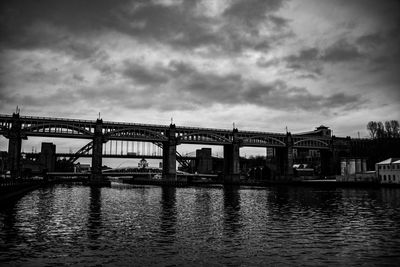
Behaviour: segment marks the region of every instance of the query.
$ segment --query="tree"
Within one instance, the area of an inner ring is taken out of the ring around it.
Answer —
[[[391,125],[390,121],[386,121],[384,125],[385,125],[386,134],[386,138],[387,137],[391,138],[393,135],[392,129],[392,125]]]
[[[385,123],[372,121],[368,122],[367,126],[367,130],[368,130],[370,135],[372,139],[379,138],[386,138],[384,137],[391,138],[400,138],[400,126],[398,121],[396,120],[392,120],[388,121],[385,121]]]
[[[390,122],[393,135],[393,137],[398,138],[400,137],[400,129],[399,122],[396,120],[391,120]]]
[[[377,124],[377,128],[376,137],[379,138],[384,138],[385,136],[386,135],[384,126],[382,122],[378,122]]]
[[[377,137],[376,135],[377,133],[378,127],[377,129],[378,125],[377,122],[373,121],[371,121],[367,124],[367,128],[369,131],[371,138],[373,138],[373,139]]]

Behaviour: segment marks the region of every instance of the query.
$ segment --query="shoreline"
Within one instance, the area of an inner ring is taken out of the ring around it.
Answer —
[[[363,189],[367,188],[371,189],[388,188],[400,188],[400,184],[383,184],[376,182],[348,182],[332,180],[325,180],[283,181],[263,181],[228,183],[209,181],[192,181],[156,180],[137,180],[126,178],[120,178],[111,180],[107,179],[102,184],[94,184],[82,179],[77,180],[67,179],[62,179],[56,182],[52,181],[45,182],[43,181],[37,181],[11,185],[12,186],[0,186],[0,206],[6,204],[5,200],[9,201],[17,199],[29,192],[39,188],[58,184],[73,185],[73,184],[94,187],[111,187],[112,182],[116,183],[134,185],[166,186],[179,188],[186,187],[220,188],[239,187],[251,187],[264,188],[277,186],[294,187],[309,187],[332,188],[358,188]]]
[[[187,187],[213,187],[236,186],[254,186],[258,187],[281,186],[300,186],[323,187],[337,187],[370,188],[383,188],[387,187],[394,188],[400,188],[400,184],[383,184],[376,182],[348,182],[332,180],[315,180],[293,181],[268,181],[246,182],[230,183],[207,181],[194,181],[190,182],[184,181],[160,180],[135,180],[127,178],[120,178],[119,181],[125,184],[140,185],[153,185],[164,186]]]

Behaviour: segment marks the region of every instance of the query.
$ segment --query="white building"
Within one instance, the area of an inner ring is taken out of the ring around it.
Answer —
[[[377,177],[381,183],[387,184],[388,183],[393,183],[400,184],[400,158],[390,158],[388,159],[383,161],[376,164],[376,169]]]

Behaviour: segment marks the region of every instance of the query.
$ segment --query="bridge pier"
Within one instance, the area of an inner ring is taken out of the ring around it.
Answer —
[[[286,147],[276,148],[276,155],[278,168],[278,175],[287,179],[291,179],[294,175],[293,166],[294,161],[293,154],[293,140],[291,135],[292,134],[288,132],[286,136],[286,141],[285,139]]]
[[[233,131],[233,140],[232,144],[230,144],[224,145],[224,183],[228,184],[237,183],[240,181],[240,153],[239,155],[240,147],[240,143],[237,137],[238,130],[235,128]]]
[[[92,156],[92,167],[90,179],[89,184],[93,186],[108,186],[110,185],[110,181],[104,179],[104,177],[102,174],[102,157],[104,138],[102,130],[103,126],[103,122],[101,119],[97,119],[94,131],[93,141]]]
[[[176,129],[175,125],[170,123],[170,127],[167,131],[167,133],[168,141],[163,142],[163,165],[162,175],[164,180],[171,180],[175,181],[177,180],[176,169],[176,153],[177,139],[175,135]]]
[[[13,113],[12,118],[12,125],[6,136],[9,140],[8,151],[8,165],[10,172],[11,178],[14,179],[21,177],[21,150],[22,140],[23,136],[21,132],[21,126],[20,117],[18,113]]]

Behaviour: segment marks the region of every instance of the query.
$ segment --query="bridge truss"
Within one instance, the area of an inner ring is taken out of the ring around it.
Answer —
[[[222,145],[231,144],[234,140],[234,138],[240,142],[240,146],[259,147],[285,147],[288,145],[287,134],[283,133],[258,132],[254,131],[238,131],[235,137],[232,130],[209,128],[181,127],[177,126],[175,129],[175,136],[178,144],[191,144]],[[93,139],[95,133],[96,121],[45,117],[20,116],[19,121],[21,129],[21,136],[24,138],[31,136],[88,139]],[[149,142],[156,144],[161,144],[168,141],[167,132],[170,127],[163,125],[142,124],[104,121],[102,124],[102,132],[105,141],[112,140],[140,141]],[[308,136],[292,134],[293,148],[326,149],[330,149],[331,143],[331,137],[321,136]],[[13,122],[13,117],[8,115],[0,115],[0,134],[9,137]]]

